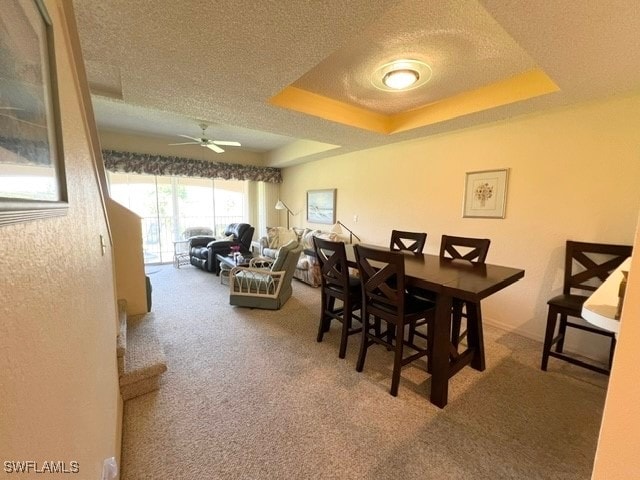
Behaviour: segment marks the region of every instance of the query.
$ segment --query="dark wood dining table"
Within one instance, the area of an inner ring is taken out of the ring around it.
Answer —
[[[442,258],[436,255],[404,252],[406,285],[427,289],[435,294],[435,316],[433,332],[433,347],[430,357],[432,379],[431,386],[430,401],[441,409],[448,403],[448,380],[466,365],[481,371],[484,370],[484,364],[478,348],[483,340],[481,336],[473,335],[468,336],[468,349],[459,355],[451,355],[451,346],[450,331],[452,302],[454,298],[477,302],[503,289],[524,277],[525,270],[489,264],[473,264],[469,262]],[[358,268],[353,245],[346,245],[348,265]],[[383,248],[367,245],[368,247]]]

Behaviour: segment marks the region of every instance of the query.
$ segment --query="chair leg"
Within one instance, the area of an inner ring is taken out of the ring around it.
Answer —
[[[409,324],[408,337],[408,343],[412,345],[414,344],[414,340],[416,328],[416,322],[412,322]]]
[[[553,308],[549,307],[545,336],[543,347],[543,351],[541,365],[541,370],[547,371],[548,361],[549,357],[549,353],[551,349],[556,326],[557,318],[557,312]]]
[[[363,371],[368,345],[368,331],[370,327],[369,320],[369,316],[364,307],[363,306],[362,315],[362,330],[361,343],[357,362],[356,367],[356,371],[361,372]]]
[[[336,298],[332,296],[328,296],[327,301],[327,311],[332,312],[336,311],[335,310],[335,306]],[[332,318],[329,314],[325,320],[325,333],[329,331],[330,329]]]
[[[563,352],[564,340],[566,335],[567,319],[567,314],[560,314],[560,321],[558,329],[559,339],[556,345],[556,352],[561,353]]]
[[[392,396],[397,396],[398,392],[400,378],[400,374],[402,366],[403,342],[402,340],[404,336],[403,332],[404,328],[400,329],[400,325],[395,326],[396,330],[396,337],[395,348],[394,363],[392,377],[392,382],[390,392]]]
[[[389,345],[392,345],[393,342],[396,337],[396,325],[391,324],[387,321],[387,327],[386,340]],[[391,350],[392,348],[393,347],[389,346],[388,345],[387,350]]]
[[[381,334],[381,319],[377,317],[374,318],[375,331],[374,329],[375,335],[379,337]]]
[[[323,292],[321,295],[321,313],[318,331],[317,338],[317,342],[322,342],[324,333],[327,331],[327,323],[330,323],[330,319],[328,319],[326,314],[327,304],[327,297]]]
[[[348,332],[350,331],[352,322],[351,306],[348,300],[345,300],[343,307],[344,311],[343,310],[342,326],[341,339],[339,353],[339,358],[343,359],[346,355],[347,344],[348,340]]]

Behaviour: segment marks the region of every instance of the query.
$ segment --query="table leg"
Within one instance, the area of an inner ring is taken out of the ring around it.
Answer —
[[[449,362],[450,328],[450,323],[452,303],[452,297],[441,293],[439,293],[436,300],[436,307],[433,332],[433,345],[431,355],[432,374],[431,391],[430,399],[432,403],[441,408],[447,405],[448,397]]]

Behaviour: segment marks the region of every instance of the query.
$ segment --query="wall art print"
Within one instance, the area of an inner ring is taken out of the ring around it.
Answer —
[[[42,0],[2,0],[2,14],[0,18],[0,225],[66,214],[68,205],[65,180],[56,76],[53,31],[52,23]]]
[[[336,214],[335,215],[336,193],[336,189],[325,189],[321,190],[309,190],[307,193],[307,221],[310,223],[327,224],[331,225],[335,224]]]
[[[491,170],[472,172],[466,172],[465,191],[464,198],[463,217],[488,218],[505,218],[507,189],[509,172],[509,169],[499,169],[495,170]]]

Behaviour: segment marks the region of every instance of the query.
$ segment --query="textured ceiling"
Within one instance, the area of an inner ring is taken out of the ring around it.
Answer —
[[[332,54],[294,83],[294,86],[379,113],[392,114],[416,108],[429,103],[515,75],[535,67],[535,63],[528,55],[477,2],[461,0],[422,2],[419,11],[408,12],[405,4],[392,8],[348,44]],[[392,92],[372,88],[372,74],[382,65],[389,63],[399,58],[405,58],[422,61],[431,67],[432,75],[428,84],[416,89]]]
[[[197,135],[200,120],[213,125],[208,133],[215,139],[239,141],[251,151],[264,152],[268,163],[281,166],[429,135],[562,105],[589,100],[640,89],[640,11],[635,0],[565,2],[484,0],[445,0],[437,2],[376,0],[271,1],[263,0],[138,0],[73,0],[99,129],[175,138],[177,134]],[[558,92],[466,114],[388,136],[275,106],[268,101],[289,85],[374,112],[390,114],[441,101],[533,68],[541,69],[559,88]],[[421,58],[433,68],[433,78],[424,86],[401,94],[377,91],[370,84],[371,71],[392,58]],[[273,151],[302,140],[316,147],[296,156],[276,155]],[[322,149],[321,142],[338,148]]]

